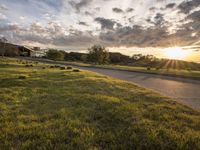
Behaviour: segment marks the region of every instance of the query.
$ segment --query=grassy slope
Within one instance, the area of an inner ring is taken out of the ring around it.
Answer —
[[[200,149],[200,113],[150,91],[129,83],[117,80],[101,75],[83,71],[77,72],[55,69],[42,69],[43,64],[36,65],[33,67],[27,68],[13,60],[4,59],[0,59],[0,149],[36,149],[36,147],[42,149],[119,149]],[[21,75],[27,76],[27,79],[17,79]]]
[[[189,78],[193,79],[200,80],[200,71],[192,70],[185,70],[169,69],[162,69],[156,70],[155,68],[151,68],[151,70],[147,70],[147,68],[145,67],[136,67],[130,66],[114,65],[96,65],[86,64],[79,62],[65,62],[68,64],[82,66],[94,67],[105,68],[121,70],[132,71],[148,73],[150,73],[162,75],[173,76],[178,77]]]

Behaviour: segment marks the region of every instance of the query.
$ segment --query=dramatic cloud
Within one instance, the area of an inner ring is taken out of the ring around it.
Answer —
[[[123,13],[123,10],[119,8],[113,8],[113,10],[112,8],[113,12],[118,13]]]
[[[81,0],[81,1],[77,3],[73,1],[71,1],[68,3],[72,6],[79,12],[81,8],[82,8],[86,6],[92,2],[92,0]]]
[[[155,17],[154,18],[155,23],[154,21],[154,23],[156,26],[161,25],[164,23],[164,19],[163,14],[157,13]]]
[[[120,25],[118,23],[110,19],[107,19],[100,17],[96,18],[95,17],[95,21],[99,23],[100,23],[101,27],[101,29],[104,29],[102,30],[106,29],[113,30],[114,28],[114,26],[115,24]]]
[[[126,12],[133,12],[135,10],[132,8],[127,8]]]
[[[173,8],[177,5],[174,3],[170,3],[166,5],[166,8]]]
[[[200,1],[198,0],[191,0],[189,1],[183,1],[178,7],[182,13],[186,13],[187,14],[193,9],[199,6],[200,6]]]
[[[89,25],[85,22],[79,22],[78,24],[80,25],[87,26]]]
[[[200,0],[191,0],[187,1],[183,0],[151,0],[147,1],[125,0],[123,2],[119,0],[101,0],[97,1],[93,0],[40,0],[22,0],[15,3],[11,0],[0,0],[0,36],[4,36],[11,42],[21,44],[33,45],[37,43],[44,47],[48,45],[64,49],[72,48],[77,49],[81,47],[86,49],[93,44],[104,44],[105,46],[120,47],[168,47],[172,45],[181,46],[200,46]]]
[[[5,11],[9,9],[4,5],[1,5],[0,3],[0,11]]]

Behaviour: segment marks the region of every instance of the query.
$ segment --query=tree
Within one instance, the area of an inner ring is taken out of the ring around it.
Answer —
[[[89,52],[88,57],[88,61],[93,62],[97,64],[104,64],[109,63],[109,54],[105,47],[104,47],[100,45],[95,45],[88,49]]]
[[[1,37],[3,38],[0,38],[0,42],[3,43],[3,49],[0,49],[1,51],[1,55],[4,56],[5,54],[6,49],[5,51],[7,41],[8,41],[5,37]]]
[[[80,60],[84,62],[87,62],[88,57],[87,54],[82,54]]]
[[[47,53],[46,52],[46,56],[48,59],[57,60],[64,60],[64,54],[60,51],[53,49],[49,49]]]
[[[132,62],[131,58],[130,57],[117,52],[111,52],[109,53],[110,59],[110,63],[121,64],[127,64]]]

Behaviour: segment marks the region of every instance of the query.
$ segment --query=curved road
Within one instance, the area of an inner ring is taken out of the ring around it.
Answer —
[[[165,76],[161,75],[152,74],[135,72],[118,70],[111,69],[97,68],[78,66],[70,65],[84,70],[86,70],[96,72],[101,74],[110,76],[119,79],[124,80],[135,83],[143,87],[151,89],[162,94],[163,95],[173,98],[180,103],[182,103],[193,108],[197,110],[200,110],[200,81],[196,80],[182,78]],[[67,64],[59,62],[50,61],[50,60],[41,59],[25,58],[21,58],[30,60],[39,61],[46,63],[51,63],[56,64],[67,65]]]
[[[152,74],[134,72],[117,70],[98,68],[84,67],[76,66],[76,68],[78,68],[95,72],[106,75],[123,80],[124,80],[135,83],[143,87],[151,89],[160,93],[163,95],[173,98],[177,101],[184,104],[189,106],[195,109],[200,110],[200,81],[188,79],[164,76]]]

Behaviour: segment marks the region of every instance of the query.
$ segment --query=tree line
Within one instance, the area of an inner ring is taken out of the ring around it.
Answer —
[[[87,63],[100,65],[107,64],[114,64],[132,66],[145,67],[150,68],[163,69],[161,68],[170,69],[177,69],[200,70],[200,64],[192,62],[190,62],[179,60],[173,60],[156,58],[155,56],[151,55],[133,54],[135,55],[131,56],[124,55],[118,52],[110,52],[103,46],[99,45],[95,45],[87,49],[89,50],[86,52],[88,53],[72,52],[60,51],[53,49],[49,49],[49,51],[47,52],[45,57],[49,59],[56,60],[75,61]]]
[[[111,63],[116,64],[127,64],[132,63],[138,61],[153,61],[157,59],[157,58],[152,55],[148,55],[136,54],[131,57],[126,55],[124,55],[118,52],[110,52],[103,46],[99,45],[95,45],[89,48],[88,49],[88,53],[70,52],[69,53],[65,51],[59,51],[55,49],[49,49],[45,57],[49,59],[56,60],[76,61],[80,61],[97,64],[107,64]]]

